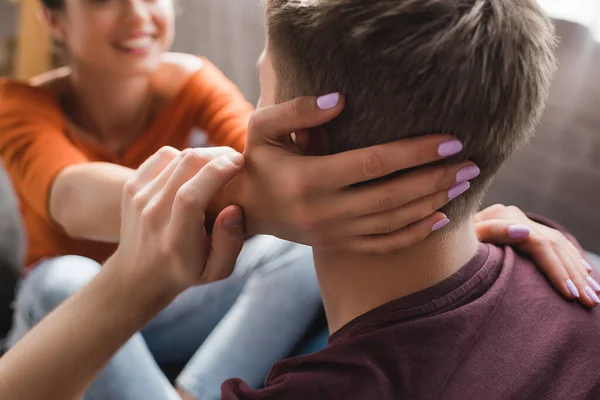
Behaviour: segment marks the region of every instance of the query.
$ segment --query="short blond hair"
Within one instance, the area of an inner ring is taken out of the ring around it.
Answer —
[[[345,109],[341,116],[326,126],[333,153],[437,132],[455,134],[465,145],[464,154],[444,162],[471,159],[481,168],[481,175],[473,182],[472,189],[443,209],[453,219],[470,215],[480,204],[487,187],[500,166],[518,145],[527,141],[543,113],[556,63],[553,51],[556,43],[553,23],[534,0],[266,0],[269,48],[277,79],[277,102],[300,96],[340,92],[347,96]]]

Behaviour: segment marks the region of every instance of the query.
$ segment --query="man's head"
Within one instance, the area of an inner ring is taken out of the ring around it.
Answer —
[[[284,101],[300,96],[340,92],[346,96],[346,107],[341,116],[326,126],[333,153],[437,132],[453,133],[465,144],[463,157],[473,161],[481,168],[482,174],[473,184],[471,191],[454,201],[443,210],[454,220],[466,218],[478,207],[486,188],[504,160],[530,136],[543,111],[555,65],[553,50],[555,39],[553,25],[534,0],[266,0],[267,11],[268,45],[261,64],[261,96],[263,104]]]

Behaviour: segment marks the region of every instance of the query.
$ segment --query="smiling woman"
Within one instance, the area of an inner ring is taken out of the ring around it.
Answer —
[[[43,10],[44,18],[51,31],[53,38],[68,49],[69,56],[77,60],[77,64],[82,65],[80,69],[101,68],[107,73],[131,74],[150,73],[159,66],[161,53],[169,48],[173,39],[174,21],[174,12],[172,0],[161,0],[146,2],[139,1],[127,2],[112,0],[41,0],[45,6]],[[145,22],[139,22],[142,17]]]
[[[212,145],[229,146],[240,151],[244,148],[248,120],[253,110],[233,84],[206,59],[190,55],[167,53],[174,35],[174,9],[172,0],[42,0],[42,19],[68,61],[65,67],[39,75],[28,81],[0,80],[0,153],[21,202],[22,216],[29,241],[26,276],[18,293],[13,327],[7,342],[12,346],[52,309],[92,279],[100,271],[100,266],[114,251],[120,236],[120,215],[121,195],[124,183],[143,162],[164,146],[183,150],[189,146],[193,129],[203,129]],[[304,334],[321,304],[310,252],[306,247],[267,236],[258,236],[246,242],[234,274],[226,281],[187,291],[123,347],[118,358],[113,359],[89,390],[90,397],[122,399],[162,399],[179,397],[157,365],[157,361],[186,363],[196,352],[196,364],[187,367],[178,382],[194,396],[208,399],[219,398],[220,384],[230,376],[242,376],[254,385],[259,385],[274,362],[287,356]],[[277,332],[281,336],[262,346],[266,332]],[[256,296],[271,293],[265,303]],[[252,344],[243,356],[243,342]],[[243,364],[246,359],[252,359],[252,365]]]

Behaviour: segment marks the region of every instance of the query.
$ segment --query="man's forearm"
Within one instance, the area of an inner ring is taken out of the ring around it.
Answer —
[[[120,214],[122,193],[123,186],[135,170],[117,165],[106,163],[90,163],[71,166],[66,169],[58,176],[52,188],[50,199],[50,213],[53,219],[73,238],[94,240],[105,242],[118,242],[121,222]]]
[[[0,398],[4,400],[71,399],[78,398],[112,356],[134,333],[140,329],[161,309],[169,303],[170,298],[157,298],[152,300],[141,296],[121,279],[119,272],[120,266],[110,264],[110,259],[97,278],[44,319],[0,360]]]

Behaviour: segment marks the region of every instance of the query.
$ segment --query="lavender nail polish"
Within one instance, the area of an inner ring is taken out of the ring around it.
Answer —
[[[459,170],[456,176],[456,182],[459,183],[465,182],[475,178],[480,175],[480,169],[476,166],[467,166]]]
[[[517,224],[509,226],[508,231],[508,236],[513,239],[523,239],[528,237],[530,233],[530,229],[526,226],[522,225],[515,225]]]
[[[587,294],[595,303],[600,304],[600,297],[593,291],[591,287],[587,286],[585,288],[586,295]]]
[[[566,282],[568,290],[575,298],[579,298],[580,296],[579,292],[577,288],[571,279],[568,279]]]
[[[446,157],[454,155],[461,152],[463,150],[463,146],[461,142],[457,140],[452,140],[441,143],[438,148],[438,154],[442,157]]]
[[[340,98],[340,94],[338,93],[332,93],[320,97],[317,99],[317,103],[318,107],[322,110],[328,110],[335,107],[339,102]]]
[[[596,292],[600,292],[600,285],[595,279],[590,276],[589,275],[586,279],[590,285]]]
[[[592,266],[584,259],[582,259],[582,262],[586,268],[589,272],[592,272],[593,270]]]
[[[432,228],[432,232],[438,231],[448,225],[450,221],[448,218],[445,218],[441,220],[436,222],[433,226]]]
[[[463,182],[455,185],[449,190],[448,194],[448,198],[450,199],[454,199],[467,191],[470,187],[470,182],[466,181],[468,182]]]

